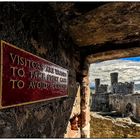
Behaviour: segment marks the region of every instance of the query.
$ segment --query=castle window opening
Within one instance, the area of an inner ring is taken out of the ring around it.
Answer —
[[[123,58],[105,61],[92,64],[91,64],[89,72],[89,76],[91,92],[90,110],[94,112],[110,112],[115,111],[117,112],[123,116],[129,116],[130,114],[139,119],[140,117],[140,113],[137,111],[139,107],[140,97],[140,72],[139,74],[140,68],[140,57],[131,57],[127,58]]]

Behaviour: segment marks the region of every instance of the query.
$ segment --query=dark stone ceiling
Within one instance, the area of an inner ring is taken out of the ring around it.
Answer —
[[[105,4],[107,4],[107,2],[75,2],[74,4],[75,10],[76,8],[78,12],[79,11],[81,13],[85,13],[90,11]]]

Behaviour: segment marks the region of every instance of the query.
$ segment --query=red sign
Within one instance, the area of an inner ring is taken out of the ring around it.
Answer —
[[[14,46],[3,41],[1,41],[1,50],[0,54],[1,54],[0,76],[0,102],[1,108],[2,108],[21,105],[26,104],[48,100],[62,97],[67,96],[68,74],[68,70],[61,67],[44,59],[34,55],[21,49]]]

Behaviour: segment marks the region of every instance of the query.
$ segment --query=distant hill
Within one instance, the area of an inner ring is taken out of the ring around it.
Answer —
[[[95,84],[93,83],[94,82],[90,83],[90,88],[93,89],[95,88]]]

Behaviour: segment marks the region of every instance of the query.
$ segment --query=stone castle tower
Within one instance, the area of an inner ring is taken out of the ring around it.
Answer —
[[[113,85],[118,83],[118,73],[116,72],[112,73],[110,73],[111,81],[111,92],[114,93],[113,89]]]

